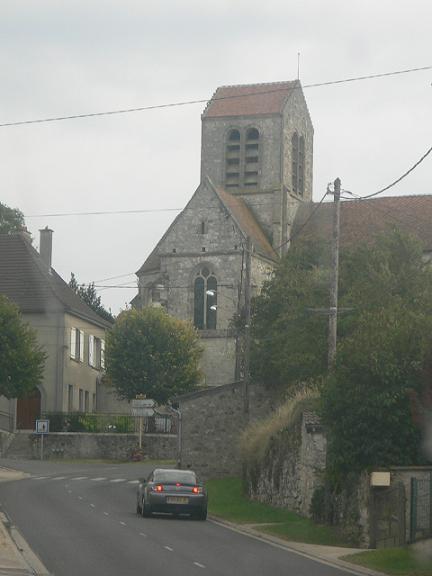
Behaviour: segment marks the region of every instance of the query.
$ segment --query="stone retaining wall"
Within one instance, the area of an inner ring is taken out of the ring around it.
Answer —
[[[134,434],[121,434],[57,433],[50,433],[44,436],[44,459],[73,458],[130,460],[132,452],[138,447],[138,437]],[[144,457],[152,459],[177,459],[177,435],[167,434],[144,434],[143,443]],[[14,441],[9,447],[5,455],[10,458],[14,457],[36,459],[40,458],[40,435],[19,433],[16,437],[18,450],[14,451]]]

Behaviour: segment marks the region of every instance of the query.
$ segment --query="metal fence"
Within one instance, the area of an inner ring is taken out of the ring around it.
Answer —
[[[112,433],[136,433],[139,428],[139,418],[131,415],[115,414],[82,413],[76,412],[67,413],[45,412],[42,416],[50,421],[50,432]],[[143,433],[173,434],[177,433],[177,421],[176,417],[170,414],[160,414],[156,413],[152,416],[143,417]]]
[[[432,536],[432,472],[429,472],[429,478],[421,479],[411,478],[411,504],[410,508],[411,512],[410,525],[410,541],[414,542],[418,540]]]
[[[400,546],[405,544],[405,492],[403,484],[400,482],[393,486],[380,490],[374,490],[372,503],[373,507],[373,512],[371,516],[371,546],[377,548]]]

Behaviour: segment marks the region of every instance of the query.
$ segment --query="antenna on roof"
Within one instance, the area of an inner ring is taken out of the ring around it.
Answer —
[[[297,55],[297,80],[301,79],[300,78],[300,52],[298,52]]]

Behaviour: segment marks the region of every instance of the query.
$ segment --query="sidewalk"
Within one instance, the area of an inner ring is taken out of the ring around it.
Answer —
[[[49,573],[29,547],[17,530],[10,522],[6,515],[0,511],[0,576],[49,576]],[[22,472],[0,467],[0,482],[19,480],[28,477],[28,474]]]
[[[218,517],[211,516],[211,520],[233,530],[270,543],[275,546],[286,549],[311,559],[317,560],[327,565],[347,571],[349,573],[360,576],[387,576],[386,574],[344,561],[341,558],[347,555],[368,551],[363,549],[310,544],[285,540],[276,536],[260,531],[257,524],[234,524]]]

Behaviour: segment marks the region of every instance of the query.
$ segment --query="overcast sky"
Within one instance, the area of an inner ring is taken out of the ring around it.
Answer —
[[[432,65],[431,0],[289,0],[185,0],[181,1],[104,0],[0,0],[1,123],[209,98],[219,85],[267,82],[296,79],[297,53],[301,52],[300,75],[302,85]],[[128,215],[33,217],[39,214],[74,212],[183,208],[199,183],[200,147],[200,118],[204,103],[129,114],[0,128],[0,202],[22,210],[38,247],[38,229],[47,225],[54,230],[53,266],[67,282],[72,270],[80,283],[95,281],[97,285],[135,284],[134,274],[178,212],[171,211]],[[431,147],[432,70],[304,90],[314,126],[314,200],[321,199],[328,182],[340,176],[344,188],[359,194],[369,194],[393,181]],[[391,191],[391,195],[431,194],[432,155],[418,169]],[[101,289],[102,302],[116,312],[135,296],[134,288]]]

